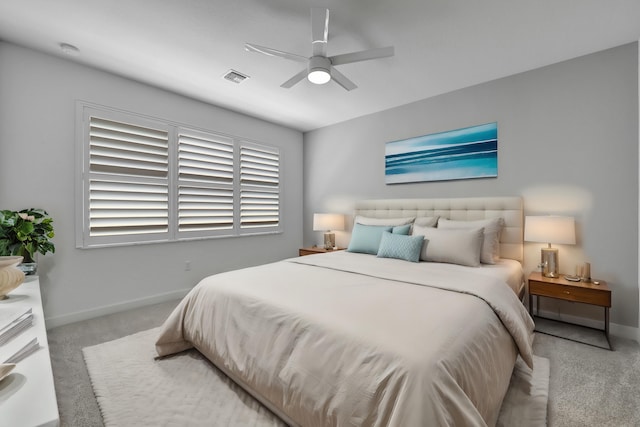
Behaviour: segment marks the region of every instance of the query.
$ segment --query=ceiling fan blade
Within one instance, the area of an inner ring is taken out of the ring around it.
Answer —
[[[328,37],[329,10],[325,8],[311,8],[311,26],[312,36],[313,56],[326,56],[326,49]]]
[[[380,58],[389,57],[394,55],[394,46],[389,46],[391,47],[376,48],[363,51],[337,55],[328,58],[331,60],[332,65],[339,65],[346,64]]]
[[[341,86],[348,91],[350,91],[357,88],[357,85],[350,80],[348,78],[333,67],[332,67],[330,71],[331,76],[332,80],[333,80]]]
[[[263,54],[270,56],[278,57],[286,59],[304,63],[308,62],[308,58],[299,55],[286,52],[258,45],[247,43],[245,43],[245,50],[251,52],[255,52]]]
[[[286,88],[290,88],[301,81],[307,76],[308,70],[305,68],[288,80],[281,85],[281,87]]]

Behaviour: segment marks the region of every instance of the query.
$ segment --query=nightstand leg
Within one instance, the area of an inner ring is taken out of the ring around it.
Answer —
[[[605,313],[605,335],[611,351],[613,351],[613,348],[610,341],[609,332],[609,307],[604,307]]]
[[[536,295],[536,315],[540,316],[539,315],[539,295]]]

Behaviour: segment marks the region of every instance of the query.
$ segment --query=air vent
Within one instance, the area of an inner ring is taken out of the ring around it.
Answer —
[[[250,77],[234,70],[229,70],[223,77],[227,80],[228,80],[237,84],[241,83],[243,81],[248,78]]]

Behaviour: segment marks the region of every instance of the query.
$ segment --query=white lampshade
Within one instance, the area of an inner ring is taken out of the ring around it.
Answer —
[[[344,230],[345,224],[344,215],[340,214],[321,214],[315,213],[313,219],[313,230],[317,231]]]
[[[568,244],[572,245],[576,243],[575,230],[575,222],[573,217],[561,216],[525,216],[525,222],[524,241],[533,242],[560,244]]]

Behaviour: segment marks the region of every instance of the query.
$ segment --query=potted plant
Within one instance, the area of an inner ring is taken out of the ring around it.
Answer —
[[[43,255],[49,252],[55,253],[55,245],[49,240],[54,237],[54,232],[52,224],[53,220],[49,217],[47,212],[41,209],[25,209],[20,211],[0,210],[0,256],[14,255],[23,256],[23,262],[20,267],[27,274],[35,274],[37,264],[35,258],[37,252]]]

